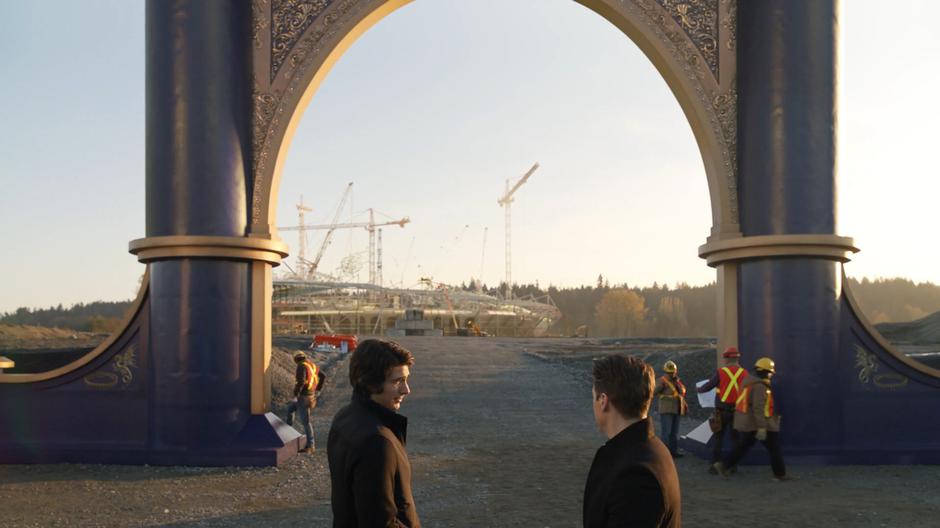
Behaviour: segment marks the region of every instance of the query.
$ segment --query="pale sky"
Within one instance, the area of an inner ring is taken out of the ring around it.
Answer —
[[[342,218],[362,221],[369,206],[391,217],[410,216],[412,224],[384,230],[385,284],[414,286],[422,275],[455,284],[480,274],[492,286],[504,278],[504,212],[496,203],[508,178],[517,179],[537,160],[542,166],[518,193],[513,208],[513,280],[565,286],[592,284],[600,272],[613,283],[708,283],[716,276],[696,254],[711,228],[707,187],[700,156],[686,119],[662,78],[634,44],[603,18],[570,0],[418,0],[387,17],[367,33],[342,57],[307,109],[288,154],[279,195],[279,225],[295,225],[298,196],[315,209],[308,222],[328,222],[347,182],[355,182],[352,203]],[[0,240],[6,257],[0,261],[0,310],[132,298],[143,267],[127,251],[127,241],[144,236],[144,3],[126,0],[27,2],[0,0],[0,116]],[[908,1],[905,13],[886,10],[876,0],[844,0],[842,26],[838,234],[854,237],[862,251],[847,268],[851,276],[902,276],[940,284],[940,248],[931,243],[940,170],[934,161],[940,109],[932,100],[940,81],[940,37],[920,22],[940,16],[940,3]],[[363,231],[339,231],[320,266],[329,272],[350,252],[366,261],[367,239]],[[285,232],[282,237],[296,252],[297,233]],[[319,246],[322,233],[310,236],[311,253]],[[483,227],[489,228],[483,256]]]

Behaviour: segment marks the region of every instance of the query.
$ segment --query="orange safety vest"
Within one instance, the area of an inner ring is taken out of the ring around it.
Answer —
[[[686,389],[683,383],[679,380],[677,380],[677,384],[675,385],[671,382],[667,376],[663,376],[662,381],[674,392],[669,396],[676,397],[680,396],[684,398],[686,393]]]
[[[303,387],[308,391],[312,392],[318,384],[319,381],[318,376],[318,369],[316,365],[308,361],[303,361],[302,365],[304,366],[307,372],[306,378],[306,382]]]
[[[742,390],[736,402],[736,412],[748,413],[750,402],[749,398],[751,386],[748,386]],[[766,418],[770,418],[774,416],[773,396],[769,386],[765,385],[767,393],[767,397],[765,403],[763,411]]]
[[[736,401],[736,406],[735,408],[736,412],[740,412],[746,414],[748,411],[749,405],[749,401],[750,385],[741,391]]]
[[[732,365],[723,367],[719,371],[719,380],[718,395],[722,403],[737,402],[740,390],[740,386],[739,381],[742,376],[746,374],[746,370],[737,365]]]

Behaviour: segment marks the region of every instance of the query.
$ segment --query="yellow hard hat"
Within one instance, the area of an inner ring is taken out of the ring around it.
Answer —
[[[762,357],[755,362],[755,367],[758,369],[770,372],[775,374],[775,364],[773,360],[767,357]]]
[[[298,351],[293,354],[293,359],[296,361],[303,360],[301,359],[306,359],[306,354],[302,351]]]
[[[677,371],[677,364],[670,360],[665,363],[663,368],[664,372],[671,373],[676,373]]]

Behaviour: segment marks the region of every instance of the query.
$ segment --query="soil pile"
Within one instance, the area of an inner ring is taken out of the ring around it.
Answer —
[[[893,343],[919,344],[940,344],[940,310],[921,319],[909,322],[897,323],[882,323],[875,326],[879,332],[887,339]]]
[[[22,325],[0,324],[0,351],[12,349],[20,350],[43,349],[61,349],[94,347],[105,339],[107,335],[78,331],[67,329]]]
[[[270,366],[272,390],[271,410],[281,418],[285,419],[287,405],[293,398],[293,390],[295,383],[295,373],[296,365],[293,360],[294,352],[303,351],[317,366],[326,378],[323,390],[319,398],[318,404],[323,403],[328,397],[327,385],[335,383],[336,365],[342,359],[342,355],[338,350],[328,351],[312,350],[308,348],[313,338],[309,337],[275,336],[273,340],[272,353]],[[295,429],[302,432],[302,427],[296,423]]]

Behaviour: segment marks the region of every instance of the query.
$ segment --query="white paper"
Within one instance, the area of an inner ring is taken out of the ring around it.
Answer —
[[[714,388],[704,393],[698,393],[698,399],[699,405],[703,408],[714,408],[714,401],[716,393],[716,389]],[[706,379],[696,382],[696,389],[706,384],[709,380]]]
[[[709,441],[713,433],[712,433],[707,420],[684,436],[687,438],[705,444]]]

